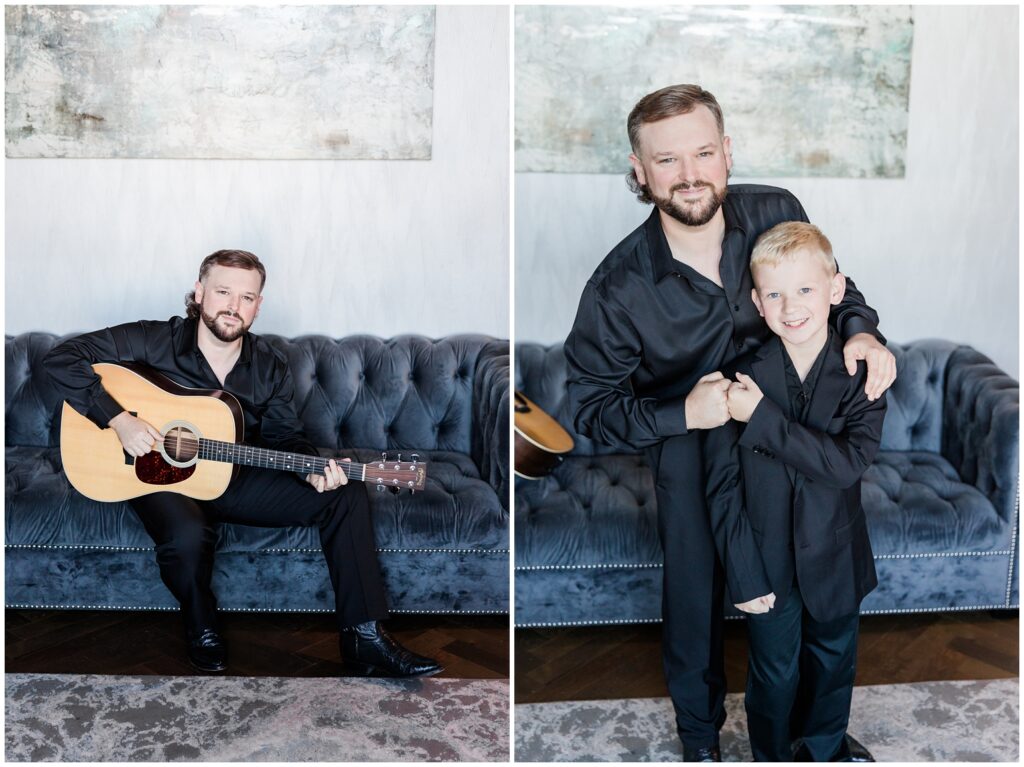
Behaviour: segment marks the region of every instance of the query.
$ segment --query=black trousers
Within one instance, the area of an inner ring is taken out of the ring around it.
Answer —
[[[749,662],[745,702],[751,747],[756,761],[792,761],[791,741],[803,739],[802,757],[815,761],[829,761],[844,753],[855,676],[859,615],[855,614],[826,622],[816,621],[805,609],[796,584],[783,604],[767,613],[748,616]]]
[[[664,556],[662,613],[663,623],[663,661],[667,685],[674,705],[678,733],[683,743],[692,748],[710,747],[718,742],[718,733],[725,721],[724,697],[726,692],[723,653],[724,574],[718,559],[706,507],[702,449],[703,433],[698,431],[692,434],[671,438],[648,450],[647,458],[655,474],[659,532]]]
[[[156,545],[157,560],[163,582],[179,601],[188,631],[217,626],[216,601],[211,586],[217,523],[226,522],[260,527],[309,526],[317,524],[333,587],[339,628],[388,617],[388,608],[378,563],[366,489],[362,483],[352,482],[338,489],[320,494],[297,475],[242,467],[238,476],[219,499],[201,502],[173,493],[156,493],[135,499],[130,503]]]

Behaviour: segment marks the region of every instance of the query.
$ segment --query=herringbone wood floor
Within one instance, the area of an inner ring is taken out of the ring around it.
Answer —
[[[6,672],[167,675],[198,674],[187,662],[180,615],[173,612],[53,611],[6,610],[5,650]],[[337,631],[331,614],[265,614],[227,613],[220,616],[229,654],[230,675],[312,677],[342,675]],[[385,624],[398,640],[414,651],[437,659],[445,666],[444,677],[489,679],[509,677],[509,642],[508,615],[457,616],[397,615]]]
[[[941,680],[1005,678],[1018,676],[1019,618],[1016,610],[997,613],[972,612],[871,616],[862,618],[858,654],[857,685],[868,685]],[[584,628],[520,629],[515,632],[515,703],[554,701],[667,696],[661,662],[661,625],[646,625]],[[729,692],[742,692],[746,673],[746,635],[744,622],[732,619],[726,623],[726,673]]]

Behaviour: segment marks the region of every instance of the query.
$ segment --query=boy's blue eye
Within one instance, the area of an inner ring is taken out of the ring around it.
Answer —
[[[806,294],[812,292],[812,288],[806,287],[800,289],[800,293]]]

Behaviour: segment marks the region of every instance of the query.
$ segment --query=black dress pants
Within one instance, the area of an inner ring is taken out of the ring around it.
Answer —
[[[262,527],[305,526],[317,525],[334,590],[339,628],[388,617],[386,594],[380,574],[366,489],[362,483],[352,482],[336,490],[319,493],[298,475],[241,467],[238,476],[219,499],[201,502],[173,493],[154,493],[129,502],[156,544],[157,560],[163,582],[180,603],[188,631],[217,626],[216,599],[211,588],[216,533],[215,525],[224,522]]]
[[[755,761],[792,761],[791,742],[799,738],[803,740],[801,756],[812,761],[830,761],[843,753],[855,678],[859,615],[855,614],[827,622],[817,621],[805,610],[798,587],[794,585],[783,604],[767,613],[747,616],[750,649],[745,701],[750,741]]]
[[[718,742],[718,733],[725,721],[725,679],[723,653],[724,574],[718,559],[706,506],[702,448],[703,432],[670,438],[647,451],[648,460],[655,474],[659,532],[664,556],[662,613],[663,623],[663,661],[667,684],[676,714],[677,729],[682,742],[690,748],[710,747]]]

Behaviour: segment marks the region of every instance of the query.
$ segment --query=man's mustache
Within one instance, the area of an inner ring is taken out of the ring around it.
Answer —
[[[708,187],[713,189],[712,183],[707,182],[698,181],[691,183],[679,183],[670,188],[670,193],[674,193],[676,191],[684,191],[701,187]]]

